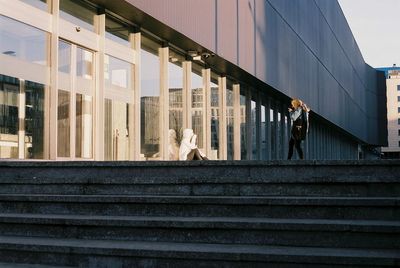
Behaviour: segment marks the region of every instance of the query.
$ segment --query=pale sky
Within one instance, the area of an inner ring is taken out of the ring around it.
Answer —
[[[374,67],[390,67],[394,64],[400,65],[400,0],[338,0],[362,54],[366,63]]]

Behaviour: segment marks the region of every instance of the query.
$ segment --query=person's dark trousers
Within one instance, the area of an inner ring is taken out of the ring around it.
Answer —
[[[300,159],[302,159],[304,158],[303,153],[301,146],[301,140],[296,140],[292,138],[291,138],[289,142],[289,146],[288,159],[289,161],[292,157],[293,153],[293,147],[295,146],[298,153]]]

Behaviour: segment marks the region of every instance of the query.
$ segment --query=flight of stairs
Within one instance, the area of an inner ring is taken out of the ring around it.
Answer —
[[[129,162],[0,162],[0,267],[190,267],[389,267],[400,266],[400,161],[275,161]]]

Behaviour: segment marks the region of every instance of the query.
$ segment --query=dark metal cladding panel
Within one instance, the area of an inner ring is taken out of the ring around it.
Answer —
[[[255,36],[255,20],[256,22],[255,13],[255,4],[254,0],[237,0],[238,6],[238,58],[239,66],[243,69],[252,74],[255,74],[255,61],[256,57]]]
[[[215,40],[216,40],[215,36],[217,28],[216,25],[216,0],[125,0],[129,3],[167,25],[212,51],[216,51]]]
[[[238,63],[238,15],[237,0],[216,0],[217,8],[216,12],[217,14],[217,30],[216,41],[217,49],[216,53],[225,59],[237,65]]]
[[[230,62],[236,64],[245,71],[290,97],[298,97],[304,99],[315,112],[362,140],[371,144],[386,144],[382,127],[385,120],[382,115],[385,98],[377,91],[385,86],[382,79],[377,79],[377,75],[365,62],[339,5],[337,1],[331,0],[124,0],[134,6]]]

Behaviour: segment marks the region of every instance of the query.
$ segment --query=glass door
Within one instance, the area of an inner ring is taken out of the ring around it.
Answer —
[[[57,158],[80,159],[93,159],[93,111],[94,71],[94,52],[87,49],[63,40],[59,40],[59,62],[58,75],[59,79],[57,113]]]

